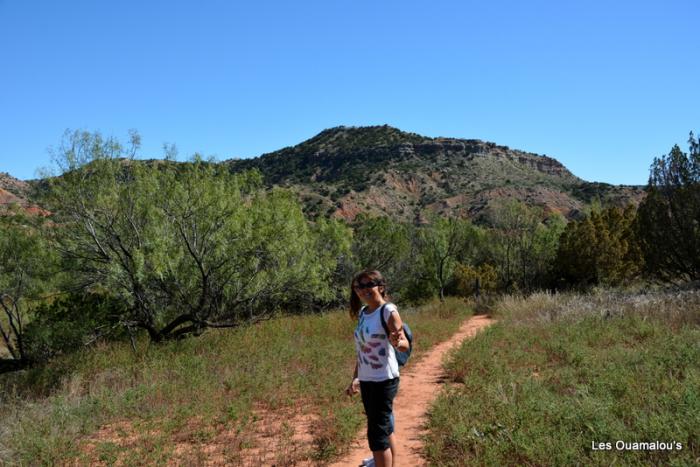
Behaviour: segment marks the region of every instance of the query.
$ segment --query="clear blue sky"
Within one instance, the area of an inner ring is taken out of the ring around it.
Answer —
[[[126,140],[130,127],[141,132],[143,157],[161,157],[163,142],[176,143],[182,160],[196,151],[222,159],[255,156],[301,142],[330,126],[387,124],[425,135],[481,139],[555,157],[583,179],[620,184],[645,184],[652,157],[667,153],[676,142],[685,150],[689,130],[700,130],[699,1],[467,1],[355,0],[230,2],[226,1],[64,1],[0,0],[0,169],[22,179],[34,178],[36,168],[49,165],[48,147],[58,145],[65,128],[94,130]]]

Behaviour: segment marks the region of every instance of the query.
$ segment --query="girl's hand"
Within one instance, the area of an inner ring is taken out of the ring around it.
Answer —
[[[393,347],[398,347],[399,343],[401,339],[401,331],[393,331],[390,336],[390,341]]]
[[[409,347],[408,339],[405,338],[403,334],[403,329],[392,332],[390,336],[390,341],[393,347],[400,351],[407,351]]]
[[[360,386],[359,379],[355,378],[350,384],[346,390],[346,394],[349,396],[353,396],[353,395],[358,393],[360,389]]]

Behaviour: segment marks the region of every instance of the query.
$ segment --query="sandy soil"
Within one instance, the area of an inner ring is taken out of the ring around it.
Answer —
[[[443,384],[444,376],[442,368],[443,359],[448,351],[458,345],[465,339],[474,336],[476,333],[495,321],[486,316],[480,315],[471,318],[463,323],[458,332],[449,339],[437,345],[414,366],[402,373],[399,391],[394,402],[396,449],[396,466],[418,466],[427,465],[421,454],[422,450],[421,438],[424,433],[424,426],[426,419],[426,411]],[[349,454],[332,466],[337,467],[352,467],[359,466],[363,459],[371,456],[366,439],[366,434],[364,429],[357,437]]]

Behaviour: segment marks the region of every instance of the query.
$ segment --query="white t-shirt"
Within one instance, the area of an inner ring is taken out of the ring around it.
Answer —
[[[358,370],[358,380],[363,381],[382,381],[399,377],[399,369],[394,350],[382,325],[379,314],[380,307],[370,311],[365,308],[360,314],[357,326],[354,333],[357,354]],[[385,321],[388,325],[390,313],[398,310],[394,304],[387,302],[383,309]]]

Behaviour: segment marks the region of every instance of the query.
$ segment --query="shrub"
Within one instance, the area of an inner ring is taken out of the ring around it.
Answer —
[[[74,293],[63,297],[50,303],[44,303],[35,310],[35,317],[27,326],[25,332],[25,341],[29,358],[34,362],[39,362],[47,360],[57,355],[68,353],[84,346],[92,344],[101,338],[114,337],[124,332],[120,327],[119,317],[124,313],[124,304],[103,294],[87,293]]]
[[[477,267],[461,264],[457,264],[455,271],[455,285],[457,294],[464,297],[470,297],[482,293],[489,293],[493,292],[497,289],[498,281],[498,276],[497,271],[491,264],[483,264]]]

